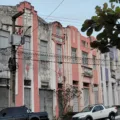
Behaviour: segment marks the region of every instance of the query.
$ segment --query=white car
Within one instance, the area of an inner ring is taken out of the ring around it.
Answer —
[[[115,116],[117,115],[117,111],[116,107],[106,108],[102,105],[100,104],[96,105],[93,105],[85,107],[80,113],[78,113],[72,117],[72,120],[91,120],[102,119],[109,118],[111,120],[115,120]]]

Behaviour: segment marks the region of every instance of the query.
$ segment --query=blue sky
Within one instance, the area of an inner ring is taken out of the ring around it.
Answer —
[[[110,0],[64,0],[64,1],[58,9],[47,19],[45,20],[48,21],[55,21],[55,20],[59,21],[64,25],[62,26],[73,25],[78,28],[79,31],[81,27],[81,26],[85,19],[89,18],[93,15],[95,15],[95,6],[97,5],[101,5],[105,2],[107,2]],[[32,3],[31,4],[35,7],[35,8],[38,12],[38,15],[43,18],[46,18],[56,7],[62,0],[26,0]],[[7,3],[6,0],[1,0],[0,3],[0,4],[5,5],[15,5],[22,1],[24,0],[7,0]]]

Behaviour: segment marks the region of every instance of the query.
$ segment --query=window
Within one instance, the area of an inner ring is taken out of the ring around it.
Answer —
[[[0,48],[5,48],[9,46],[9,44],[8,41],[9,43],[8,37],[0,36]]]
[[[88,53],[84,52],[82,52],[82,64],[84,65],[88,65]]]
[[[47,52],[48,48],[47,50],[48,42],[47,41],[41,40],[40,43],[40,60],[46,61],[48,57],[47,56]]]
[[[107,54],[104,55],[105,62],[105,66],[107,66],[107,61],[108,63],[107,58]]]
[[[24,86],[31,86],[31,80],[24,80]]]
[[[94,96],[95,104],[98,104],[98,91],[95,90],[94,92]],[[97,87],[96,86],[96,88],[97,88]],[[94,89],[94,88],[93,87],[93,89]]]
[[[93,68],[96,69],[96,56],[93,55]]]
[[[91,68],[85,67],[83,69],[85,78],[86,77],[91,77],[89,78],[93,77],[93,72]]]
[[[110,57],[110,70],[112,71],[114,68],[114,63],[112,59]]]
[[[57,62],[62,62],[62,48],[60,44],[57,44]]]
[[[86,41],[82,40],[82,46],[88,48],[88,43]]]
[[[60,27],[57,27],[56,30],[56,41],[61,42],[62,42],[62,39],[60,38],[62,34],[62,31]]]
[[[87,106],[89,107],[85,107],[82,111],[83,112],[90,112],[93,108],[93,106]]]
[[[104,109],[103,106],[99,106],[101,111],[102,110]]]
[[[59,37],[61,34],[61,28],[59,27],[57,27],[56,32],[56,33]]]
[[[29,51],[30,49],[30,39],[26,37],[25,39],[24,50]]]
[[[31,51],[30,47],[31,49],[30,44],[30,37],[25,37],[24,52],[25,53],[24,56],[26,58],[30,58],[30,49]]]
[[[58,87],[60,90],[61,88],[62,90],[63,84],[58,83]]]
[[[82,40],[82,46],[86,47],[84,46],[86,46],[86,42]]]
[[[39,66],[41,70],[45,71],[48,70],[49,70],[49,62],[41,61],[40,62],[40,66]]]
[[[9,79],[5,78],[0,78],[0,84],[10,85],[9,84]]]
[[[41,88],[47,89],[48,87],[49,89],[49,82],[43,81],[41,81]]]
[[[72,62],[74,65],[77,61],[77,54],[76,56],[77,52],[76,54],[77,50],[76,48],[72,48],[72,56],[71,54],[72,58]]]
[[[109,69],[105,68],[105,73],[106,81],[110,80],[109,79],[109,75],[108,70]]]
[[[95,106],[93,110],[93,112],[95,112],[100,111],[100,107],[99,106]]]
[[[78,85],[78,81],[73,80],[73,85]]]
[[[29,26],[31,23],[32,17],[31,16],[31,12],[29,10],[25,10],[25,12],[23,16],[24,18],[24,24],[25,26]]]

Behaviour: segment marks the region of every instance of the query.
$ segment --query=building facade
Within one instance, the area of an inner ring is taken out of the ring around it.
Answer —
[[[16,88],[15,92],[16,96],[16,106],[26,105],[29,108],[33,111],[37,112],[38,111],[47,111],[51,120],[56,113],[55,112],[55,92],[56,87],[54,67],[54,63],[49,61],[49,59],[53,59],[53,57],[49,56],[54,50],[52,46],[51,35],[51,25],[50,25],[37,15],[37,12],[35,11],[33,6],[28,2],[21,2],[21,3],[15,6],[0,6],[1,10],[0,17],[1,15],[1,29],[5,31],[4,34],[1,31],[0,38],[0,46],[0,57],[1,61],[0,66],[1,71],[0,72],[0,96],[4,96],[0,101],[0,108],[2,109],[11,105],[10,104],[9,102],[10,98],[9,91],[10,91],[9,87],[10,73],[8,67],[8,62],[10,55],[10,50],[9,37],[12,31],[12,23],[11,19],[12,15],[13,15],[19,11],[25,11],[25,13],[17,19],[16,24],[16,33],[14,34],[21,35],[19,36],[25,35],[27,39],[25,39],[25,44],[23,45],[16,46],[17,51],[16,58],[17,65],[16,78]]]
[[[103,98],[104,104],[107,106],[118,105],[120,104],[119,99],[120,94],[119,87],[120,89],[119,84],[119,79],[120,81],[119,74],[119,51],[114,47],[112,48],[111,48],[109,53],[103,54],[101,54],[101,66],[100,64],[101,70],[101,78]]]
[[[69,83],[76,86],[82,93],[80,98],[73,99],[72,103],[74,112],[79,111],[84,107],[91,104],[95,104],[100,103],[102,102],[101,89],[99,73],[99,67],[96,62],[99,57],[99,52],[98,54],[96,50],[91,50],[90,46],[90,42],[91,40],[95,40],[96,39],[92,37],[91,39],[83,36],[80,33],[76,28],[72,26],[68,26],[66,29],[67,33],[67,37],[68,35],[66,42],[67,42],[65,46],[66,46],[67,50],[65,51],[69,54],[66,56],[70,56],[72,57],[70,66],[69,64],[67,69],[66,70],[67,73],[69,70]]]
[[[15,90],[16,98],[16,106],[25,105],[33,111],[37,112],[38,111],[47,111],[49,115],[50,119],[60,116],[61,112],[58,94],[57,93],[58,90],[67,88],[68,85],[82,92],[79,97],[74,97],[74,99],[70,100],[69,104],[71,111],[76,112],[80,111],[84,107],[88,105],[93,104],[102,103],[102,95],[101,82],[102,76],[99,74],[101,70],[100,67],[100,60],[99,60],[101,56],[97,50],[92,50],[90,46],[90,42],[95,40],[94,36],[90,38],[82,36],[78,30],[78,29],[72,26],[63,27],[61,23],[56,21],[51,23],[48,23],[38,16],[37,12],[35,11],[33,6],[28,2],[22,2],[16,6],[0,6],[1,11],[0,14],[2,23],[0,25],[1,29],[5,31],[3,35],[0,30],[0,71],[1,69],[0,76],[0,95],[6,94],[0,101],[0,107],[1,109],[5,107],[9,106],[9,87],[10,73],[8,67],[8,60],[10,56],[10,51],[8,39],[11,33],[12,29],[12,25],[11,16],[16,12],[25,10],[25,13],[17,19],[16,26],[17,24],[16,30],[16,34],[20,35],[25,35],[27,39],[25,41],[24,45],[17,46],[17,53],[16,57],[17,62],[16,83],[16,92]],[[3,38],[6,38],[6,44]],[[6,50],[6,46],[8,47]]]
[[[100,68],[98,59],[100,58],[99,53],[98,54],[97,50],[91,50],[90,45],[91,40],[95,40],[95,38],[93,36],[91,39],[83,36],[80,33],[76,28],[72,26],[62,27],[62,25],[58,22],[53,22],[52,25],[52,40],[54,41],[55,49],[55,55],[59,56],[59,58],[58,60],[56,56],[55,68],[58,74],[56,74],[56,90],[58,89],[64,89],[69,85],[70,85],[76,88],[81,91],[82,95],[81,93],[80,97],[76,97],[70,101],[69,106],[71,106],[73,112],[81,111],[80,110],[84,107],[88,105],[93,104],[102,103],[102,94],[100,73]],[[59,102],[57,102],[56,115],[59,116],[60,112]],[[61,83],[64,87],[63,88],[61,87]]]

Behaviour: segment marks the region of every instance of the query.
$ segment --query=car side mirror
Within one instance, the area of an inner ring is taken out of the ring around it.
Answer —
[[[7,114],[5,113],[1,114],[3,115],[3,117]]]
[[[31,113],[32,112],[30,108],[29,110],[28,108],[27,113]]]

